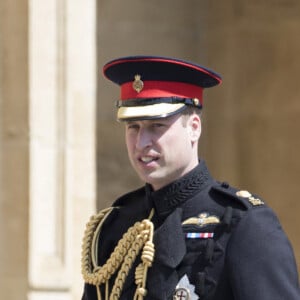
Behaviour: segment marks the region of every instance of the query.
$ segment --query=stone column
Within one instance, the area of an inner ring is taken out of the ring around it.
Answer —
[[[1,18],[0,73],[0,195],[1,214],[0,219],[0,263],[0,288],[3,299],[55,300],[80,299],[83,283],[80,273],[80,263],[81,241],[85,224],[95,208],[95,112],[96,85],[95,1],[86,1],[51,0],[43,2],[37,0],[23,1],[3,0],[0,5]]]
[[[28,31],[27,4],[23,1],[0,1],[0,289],[1,299],[26,300],[28,265],[28,216],[29,194],[29,182],[28,178],[29,170],[28,123],[28,66],[27,51],[28,45],[27,37]]]

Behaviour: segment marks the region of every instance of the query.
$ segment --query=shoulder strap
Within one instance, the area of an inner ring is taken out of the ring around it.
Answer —
[[[226,196],[231,198],[234,202],[235,201],[240,204],[246,209],[250,209],[254,207],[264,206],[264,201],[260,199],[257,195],[252,194],[246,190],[240,190],[233,187],[226,183],[216,183],[212,188],[213,190]]]

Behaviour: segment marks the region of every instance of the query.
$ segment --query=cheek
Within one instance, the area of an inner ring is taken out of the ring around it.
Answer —
[[[125,142],[127,149],[129,156],[130,154],[133,150],[133,140],[131,136],[127,134],[126,134],[125,138]]]
[[[168,137],[165,142],[165,145],[167,145],[168,149],[169,156],[176,156],[180,155],[185,154],[186,149],[187,145],[189,142],[185,132],[183,132],[177,131],[176,134],[173,135]]]
[[[192,147],[192,143],[190,138],[187,132],[181,132],[181,135],[179,135],[176,137],[175,138],[174,144],[176,145],[176,155],[180,157],[179,160],[185,161],[185,159],[189,159],[189,158],[191,154]]]

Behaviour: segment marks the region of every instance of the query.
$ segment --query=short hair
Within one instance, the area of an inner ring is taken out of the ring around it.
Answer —
[[[181,113],[182,117],[183,115],[182,122],[185,127],[187,125],[188,117],[189,117],[194,114],[196,114],[201,118],[202,113],[202,109],[194,106],[187,106]]]

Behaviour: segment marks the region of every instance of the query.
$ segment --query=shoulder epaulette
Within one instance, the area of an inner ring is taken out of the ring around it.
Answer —
[[[265,202],[255,195],[252,194],[246,190],[240,190],[233,187],[226,183],[216,183],[212,188],[212,189],[224,194],[228,196],[242,204],[247,209],[255,207],[262,206],[266,203],[263,203]]]

